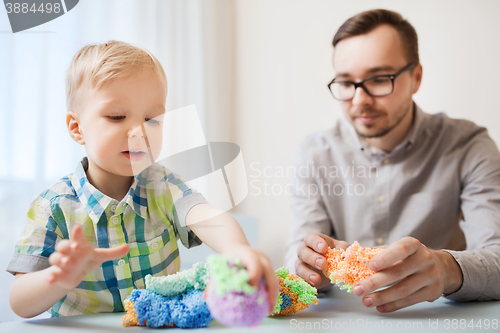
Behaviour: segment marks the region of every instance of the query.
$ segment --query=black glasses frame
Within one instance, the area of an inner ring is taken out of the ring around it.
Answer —
[[[335,97],[331,89],[331,85],[336,82],[342,82],[349,83],[353,84],[355,88],[354,91],[360,86],[369,96],[376,97],[381,97],[391,95],[394,89],[394,80],[400,75],[406,71],[410,70],[410,69],[417,64],[414,62],[409,64],[398,72],[396,74],[380,75],[369,77],[360,82],[346,81],[335,81],[336,79],[335,77],[327,86],[330,92],[334,98],[340,101],[346,101],[353,100],[354,96],[348,99],[340,99]],[[371,80],[375,78],[379,78],[380,77],[385,77],[391,79],[392,87],[391,92],[383,95],[374,95],[370,93],[364,85],[364,82]]]

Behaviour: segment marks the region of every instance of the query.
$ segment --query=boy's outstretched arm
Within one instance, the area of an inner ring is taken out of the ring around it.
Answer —
[[[265,278],[269,296],[270,310],[274,309],[274,305],[277,297],[278,285],[272,266],[267,256],[262,252],[251,247],[248,242],[239,224],[231,215],[208,204],[198,204],[189,211],[186,217],[186,225],[206,244],[216,252],[231,258],[239,258],[248,271],[251,285],[257,286],[261,278]]]
[[[55,251],[49,258],[50,267],[43,270],[31,273],[17,273],[10,290],[9,300],[12,310],[18,315],[25,318],[33,317],[47,310],[73,289],[78,286],[85,276],[104,262],[125,256],[129,249],[127,243],[116,248],[104,249],[94,249],[83,235],[81,226],[77,225],[71,230],[71,240],[63,240],[57,243]]]

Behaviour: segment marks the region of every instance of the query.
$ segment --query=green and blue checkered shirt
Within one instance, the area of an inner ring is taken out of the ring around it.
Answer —
[[[124,311],[123,302],[131,293],[134,288],[144,288],[144,279],[145,275],[161,276],[175,273],[180,270],[180,260],[177,242],[179,238],[184,246],[188,248],[203,243],[196,235],[186,227],[185,220],[188,211],[195,205],[207,202],[202,194],[191,188],[177,175],[160,165],[155,163],[136,176],[128,193],[120,202],[103,194],[88,181],[85,171],[89,168],[86,156],[78,165],[75,172],[64,177],[39,195],[30,205],[26,218],[25,228],[15,247],[15,252],[7,268],[10,273],[30,273],[50,267],[48,259],[58,241],[69,238],[70,231],[73,225],[80,224],[87,239],[94,248],[109,248],[128,243],[131,251],[120,259],[106,262],[85,276],[84,280],[49,310],[53,316],[62,316],[106,312]]]

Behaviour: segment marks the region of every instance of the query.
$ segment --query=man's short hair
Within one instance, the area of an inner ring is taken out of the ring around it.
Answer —
[[[67,71],[66,78],[66,100],[68,112],[75,108],[75,101],[81,87],[85,84],[89,84],[88,87],[100,89],[103,86],[118,78],[127,76],[141,71],[147,69],[152,70],[157,76],[159,80],[167,86],[166,76],[162,66],[157,58],[149,51],[141,47],[124,42],[112,40],[106,43],[86,45],[79,50],[74,56]]]
[[[335,35],[332,43],[334,47],[343,39],[368,33],[379,26],[385,24],[392,26],[399,34],[409,62],[414,62],[419,63],[418,46],[418,39],[417,34],[413,26],[397,12],[383,9],[376,9],[362,12],[348,19],[339,29]]]

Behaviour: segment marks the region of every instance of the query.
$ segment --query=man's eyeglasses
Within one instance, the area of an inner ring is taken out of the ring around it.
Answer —
[[[360,87],[369,95],[373,97],[380,97],[390,95],[394,89],[394,81],[398,76],[414,67],[417,63],[411,63],[395,74],[391,75],[379,75],[370,77],[358,83],[350,81],[339,81],[335,78],[327,85],[333,97],[338,100],[343,101],[349,101],[354,97],[356,89]]]

